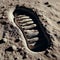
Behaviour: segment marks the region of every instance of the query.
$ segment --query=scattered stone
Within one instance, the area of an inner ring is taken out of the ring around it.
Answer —
[[[44,54],[45,55],[47,55],[49,52],[46,50]]]
[[[9,47],[4,50],[7,51],[12,52],[17,50],[17,47],[14,45],[13,45]]]
[[[0,19],[3,19],[3,17],[0,17]]]
[[[11,28],[13,28],[13,25],[10,25]]]
[[[60,21],[58,21],[57,24],[60,24]]]
[[[39,0],[38,3],[40,3]]]
[[[17,48],[17,52],[21,52],[23,50],[21,48]]]
[[[11,36],[15,38],[14,36],[16,35],[16,37],[17,37],[17,33],[15,34],[16,29],[15,30],[13,30],[14,28],[13,25],[10,25],[8,26],[8,24],[6,23],[7,21],[4,16],[0,17],[0,20],[2,23],[1,23],[3,26],[6,26],[5,28],[7,29],[3,29],[4,27],[1,27],[0,30],[1,31],[0,36],[1,38],[0,38],[0,44],[2,44],[2,46],[0,46],[0,53],[1,55],[0,55],[0,58],[1,60],[19,60],[19,59],[21,60],[20,57],[22,55],[22,57],[23,59],[22,60],[23,60],[27,58],[27,56],[28,56],[28,60],[34,60],[34,59],[32,59],[32,58],[36,58],[35,60],[42,60],[39,58],[37,59],[35,56],[33,57],[33,54],[31,54],[31,59],[29,59],[30,57],[29,55],[26,55],[26,52],[23,51],[25,49],[19,48],[22,43],[20,42],[20,39],[17,38],[17,39],[15,39],[15,41],[14,40],[13,38],[11,38],[11,40],[9,40],[10,42],[7,42],[8,40],[7,38],[5,38],[5,35],[7,37],[5,33],[6,33],[6,31],[9,31],[8,29],[9,29],[9,27],[11,28],[11,32],[12,32],[12,30],[14,31],[12,34],[14,33],[14,35]],[[53,50],[53,51],[51,51],[51,53],[49,53],[49,51],[47,51],[45,52],[45,55],[43,55],[43,51],[42,54],[40,54],[42,56],[43,59],[48,60],[50,59],[50,60],[55,60],[55,59],[53,59],[53,58],[56,58],[57,55],[57,59],[56,60],[58,59],[59,60],[59,51],[58,51],[59,50],[58,47],[54,46],[55,47]],[[6,9],[10,8],[8,7],[8,4],[11,6],[14,5],[18,4],[18,2],[12,2],[12,3],[10,3],[11,1],[9,1],[9,4],[8,1],[5,1],[5,2],[1,3],[1,5],[3,4],[5,4],[4,6],[1,6],[1,9],[4,9],[5,8],[5,5],[6,5]],[[15,42],[17,43],[18,46],[18,48],[15,45],[12,45],[13,46],[7,47],[7,48],[3,48],[3,47],[6,47],[6,46],[3,45],[5,42],[7,42],[6,44],[7,45],[7,44],[10,45],[11,43],[10,42],[11,42],[15,44]],[[47,7],[51,7],[51,5],[49,4],[49,2],[47,2],[45,4]],[[52,59],[47,57],[46,57],[48,55],[48,53],[51,54],[51,56],[53,57]],[[44,14],[44,12],[45,10],[43,10],[41,8],[42,14]],[[57,51],[54,56],[53,52]],[[8,37],[10,37],[10,35],[8,35],[8,34],[10,34],[10,33],[7,33]],[[2,15],[5,15],[4,12],[2,12]],[[3,19],[6,20],[6,22],[3,22]],[[60,24],[60,21],[57,22],[57,24]],[[5,54],[5,51],[10,51]],[[41,3],[39,1],[35,3]],[[31,5],[31,4],[28,4],[26,5],[27,6],[27,5]],[[33,9],[36,9],[34,6]],[[13,50],[17,50],[17,52]],[[10,53],[14,51],[14,53]],[[7,2],[7,5],[6,5],[6,2]],[[57,36],[57,34],[54,35]],[[19,55],[19,52],[21,55]],[[44,20],[43,18],[42,20]],[[55,43],[53,43],[55,45]],[[23,3],[24,4],[25,2]],[[39,8],[36,8],[39,9]],[[58,11],[57,9],[56,10]],[[57,39],[58,42],[58,39]],[[39,54],[37,55],[38,56]],[[15,4],[15,3],[17,3]],[[30,6],[32,8],[32,7]],[[56,7],[54,6],[54,7]],[[47,11],[49,11],[47,10]],[[45,26],[47,26],[45,25]],[[19,42],[19,44],[18,43]],[[55,48],[57,48],[55,49]],[[5,51],[4,50],[5,49]],[[56,54],[56,53],[58,53]],[[45,56],[45,55],[47,55]],[[13,56],[11,57],[11,56]],[[13,0],[12,0],[13,1]],[[27,1],[28,2],[28,1]],[[22,3],[21,3],[22,4]],[[39,5],[39,4],[38,4]],[[25,5],[24,6],[25,6]],[[15,6],[14,7],[15,7]],[[39,7],[39,6],[38,7]],[[41,6],[42,7],[42,6]],[[2,29],[1,29],[2,28]],[[5,32],[4,32],[5,31]],[[18,32],[18,31],[17,31]],[[3,33],[2,33],[3,32]],[[1,34],[2,34],[2,35]],[[44,40],[45,41],[45,40]],[[1,48],[2,47],[2,48]],[[3,49],[2,49],[3,48]],[[20,53],[21,52],[21,53]],[[38,52],[37,53],[38,53]],[[51,53],[52,53],[52,54]],[[5,55],[4,54],[5,54]],[[10,59],[11,58],[11,59]]]
[[[5,42],[9,41],[5,38],[3,38],[4,42]]]
[[[46,6],[49,7],[51,7],[51,5]]]
[[[5,27],[0,24],[0,41],[3,37],[3,33],[4,29],[3,27]]]
[[[23,56],[23,51],[21,51],[20,54],[21,55]]]
[[[9,47],[5,49],[5,53],[6,51],[13,52],[14,51],[12,47]]]
[[[26,52],[24,52],[23,59],[24,59],[28,58],[26,56]]]
[[[28,53],[24,52],[24,56],[25,55]]]
[[[55,34],[53,35],[57,36],[57,34]]]
[[[15,41],[16,43],[20,41],[21,40],[17,39]]]
[[[5,25],[8,24],[4,21],[0,23],[3,25]]]
[[[39,58],[36,60],[41,60]]]
[[[24,55],[22,59],[25,59],[28,58]]]
[[[4,6],[3,6],[0,8],[4,8]]]
[[[26,59],[27,58],[26,53],[25,51],[23,54],[23,55],[22,59]]]
[[[5,42],[2,38],[0,41],[0,44],[5,43]]]
[[[56,58],[56,57],[53,53],[52,55],[51,53],[52,57]]]
[[[6,33],[4,30],[2,38],[6,37],[5,36],[5,32]]]
[[[14,58],[14,60],[17,60],[17,58]]]
[[[46,7],[50,7],[52,6],[48,3],[50,2],[45,2],[44,4],[48,6]]]
[[[14,45],[12,45],[13,50],[17,50],[17,47]]]
[[[50,3],[48,2],[43,3],[46,5],[47,5]]]
[[[13,4],[11,2],[9,6],[12,6]]]

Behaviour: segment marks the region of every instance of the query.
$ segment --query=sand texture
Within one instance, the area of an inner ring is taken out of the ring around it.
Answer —
[[[0,0],[0,60],[60,60],[60,0]],[[25,13],[24,11],[24,7],[25,8],[28,8],[27,10],[25,9]],[[23,8],[22,10],[19,8]]]

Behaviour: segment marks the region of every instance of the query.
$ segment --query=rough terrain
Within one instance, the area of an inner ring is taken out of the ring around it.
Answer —
[[[60,0],[49,0],[51,1],[47,0],[0,0],[0,60],[60,60]],[[14,26],[15,25],[10,22],[11,18],[8,18],[11,17],[13,18],[12,15],[10,15],[8,16],[9,12],[10,9],[16,7],[17,5],[22,6],[26,6],[24,7],[30,8],[37,13],[38,16],[44,27],[46,28],[47,32],[50,36],[50,37],[52,44],[50,47],[43,51],[37,52],[35,53],[37,54],[33,53],[29,53],[25,48],[22,40],[21,39],[21,34],[19,34],[19,30]]]

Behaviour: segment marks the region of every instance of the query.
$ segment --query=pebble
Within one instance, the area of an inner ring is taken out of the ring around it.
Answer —
[[[50,3],[48,2],[43,3],[46,5],[47,5]]]
[[[6,47],[5,51],[13,52],[14,51],[12,47],[11,46],[7,48]]]
[[[13,50],[17,50],[17,47],[14,45],[12,45]]]
[[[5,38],[3,38],[4,42],[8,42],[9,41]]]
[[[20,41],[21,40],[17,39],[15,41],[16,43]]]
[[[0,44],[5,43],[3,39],[1,39],[0,42]]]

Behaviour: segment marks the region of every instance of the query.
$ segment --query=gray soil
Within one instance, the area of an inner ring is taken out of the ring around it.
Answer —
[[[51,1],[45,0],[0,0],[0,60],[60,60],[60,26],[59,28],[60,24],[60,0],[49,0]],[[17,5],[22,6],[26,6],[24,7],[30,8],[35,12],[36,12],[38,16],[40,21],[41,21],[43,25],[46,29],[47,33],[51,36],[50,37],[48,40],[50,39],[52,43],[51,43],[52,45],[47,48],[46,49],[42,51],[36,52],[37,54],[27,52],[27,50],[25,48],[23,43],[22,43],[23,41],[21,39],[21,33],[20,35],[18,29],[14,26],[13,25],[9,20],[8,17],[7,13],[8,14],[10,9],[17,6]]]

